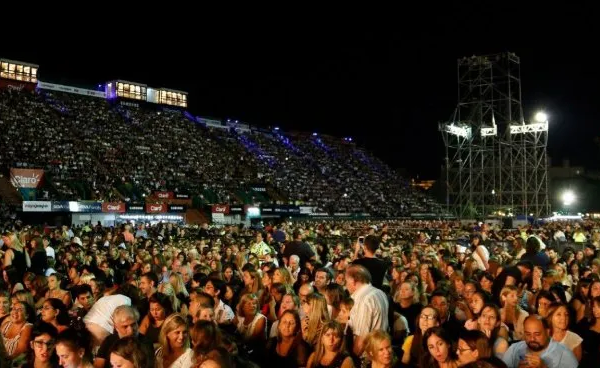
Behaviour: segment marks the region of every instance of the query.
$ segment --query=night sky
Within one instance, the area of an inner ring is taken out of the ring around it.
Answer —
[[[91,87],[112,79],[121,79],[145,83],[152,87],[166,87],[189,92],[190,112],[201,116],[238,119],[259,126],[278,126],[285,130],[315,131],[344,137],[350,136],[392,165],[424,178],[437,178],[443,158],[443,144],[436,124],[450,118],[457,102],[456,59],[463,56],[511,51],[520,56],[523,102],[526,118],[542,107],[550,116],[549,154],[555,164],[569,157],[571,164],[599,168],[600,151],[593,138],[600,135],[597,41],[593,27],[595,10],[561,8],[552,14],[535,9],[524,13],[518,8],[473,9],[464,6],[460,9],[441,9],[435,14],[414,16],[405,11],[393,20],[372,18],[368,21],[347,21],[339,25],[332,19],[311,20],[271,19],[244,21],[208,21],[200,16],[193,24],[182,20],[180,31],[162,32],[149,26],[141,29],[142,37],[111,35],[110,28],[122,23],[96,22],[86,28],[59,22],[35,34],[35,42],[23,44],[17,37],[4,39],[0,45],[0,57],[40,64],[39,78],[45,81]],[[77,29],[85,29],[83,40]]]

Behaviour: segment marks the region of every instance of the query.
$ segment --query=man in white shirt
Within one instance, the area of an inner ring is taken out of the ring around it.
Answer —
[[[49,237],[45,236],[43,238],[43,246],[46,252],[47,257],[50,257],[55,258],[55,251],[50,245],[50,241]]]
[[[348,324],[352,329],[354,337],[353,353],[359,357],[363,354],[365,338],[371,331],[380,329],[387,332],[389,327],[388,315],[389,307],[388,299],[384,292],[371,285],[371,276],[368,270],[364,266],[352,264],[346,270],[346,286],[354,301],[354,305],[351,311]]]
[[[220,296],[225,294],[226,290],[226,284],[224,281],[217,279],[209,279],[204,288],[204,292],[209,295],[213,297],[215,303],[214,310],[215,316],[215,320],[219,325],[226,324],[230,324],[234,318],[234,314],[231,308],[227,305],[221,301]]]

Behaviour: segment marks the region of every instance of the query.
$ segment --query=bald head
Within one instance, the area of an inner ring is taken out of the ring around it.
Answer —
[[[527,345],[530,350],[537,352],[544,350],[548,345],[550,341],[548,324],[547,321],[538,315],[530,315],[525,319],[524,324],[525,340]]]

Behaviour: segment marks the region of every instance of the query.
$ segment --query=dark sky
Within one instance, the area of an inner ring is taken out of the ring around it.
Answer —
[[[549,113],[551,126],[549,153],[555,163],[570,157],[572,165],[598,166],[599,151],[593,139],[600,134],[598,99],[598,60],[593,26],[595,12],[590,9],[564,8],[553,12],[512,7],[488,9],[463,7],[415,14],[398,10],[398,18],[337,22],[336,18],[313,20],[300,16],[298,20],[285,19],[217,20],[210,23],[203,17],[165,27],[165,31],[150,19],[137,19],[146,24],[135,37],[129,32],[136,29],[134,20],[123,32],[118,31],[125,22],[81,20],[75,25],[62,21],[42,28],[24,48],[22,39],[10,37],[0,43],[0,56],[40,64],[40,80],[86,86],[116,78],[189,91],[190,112],[203,116],[228,117],[263,126],[276,125],[286,129],[314,131],[352,137],[395,167],[404,168],[424,178],[437,178],[443,155],[443,144],[436,123],[450,119],[457,101],[456,58],[476,54],[512,51],[521,57],[523,104],[527,118],[541,107]]]

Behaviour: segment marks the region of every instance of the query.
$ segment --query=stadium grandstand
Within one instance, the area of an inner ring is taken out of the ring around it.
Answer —
[[[26,201],[91,201],[130,204],[176,199],[186,200],[188,205],[197,208],[213,205],[269,206],[266,212],[288,214],[277,206],[303,206],[303,214],[340,215],[356,215],[387,217],[408,216],[413,213],[440,213],[441,207],[422,190],[347,137],[341,138],[312,133],[285,132],[277,128],[265,129],[236,121],[197,117],[187,111],[187,93],[168,89],[154,89],[143,84],[118,80],[107,82],[102,91],[84,89],[38,81],[36,65],[2,59],[0,73],[0,126],[3,149],[0,153],[0,163],[4,180],[10,177]],[[26,182],[27,175],[44,176],[33,186]]]

